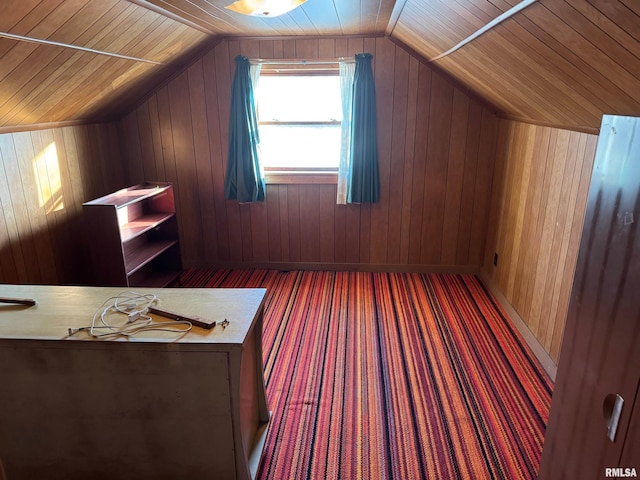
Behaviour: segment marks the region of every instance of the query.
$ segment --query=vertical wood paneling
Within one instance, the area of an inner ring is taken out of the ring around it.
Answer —
[[[139,129],[136,110],[127,115],[119,122],[120,126],[122,144],[125,146],[123,152],[126,168],[127,176],[133,183],[144,181],[145,178],[144,165],[142,157],[142,149],[140,144]]]
[[[268,206],[266,202],[251,207],[251,224],[252,244],[253,248],[252,257],[253,258],[260,262],[268,262],[270,257],[269,252],[269,236],[264,233],[269,231],[268,226]]]
[[[364,204],[360,206],[360,221],[359,258],[357,263],[361,263],[365,264],[370,263],[372,230],[371,229],[371,212],[372,208],[370,204]]]
[[[320,222],[319,199],[319,185],[310,185],[305,187],[299,199],[300,207],[300,218],[305,220],[300,222],[300,260],[307,263],[320,261]]]
[[[214,52],[210,51],[203,58],[203,68],[205,101],[207,120],[206,124],[209,144],[209,149],[211,168],[213,195],[213,206],[215,210],[216,222],[214,234],[217,236],[218,258],[229,258],[229,237],[226,231],[227,221],[227,212],[224,197],[224,183],[223,157],[221,135],[220,105],[218,99],[217,83],[218,71],[215,66],[215,59]]]
[[[58,279],[53,250],[53,241],[48,228],[46,208],[40,200],[38,190],[46,188],[43,183],[48,177],[46,165],[43,161],[45,157],[45,150],[34,151],[33,142],[33,137],[37,136],[40,132],[24,132],[14,134],[14,146],[17,165],[16,179],[19,178],[22,185],[23,194],[26,202],[26,212],[36,248],[36,255],[43,283],[56,283]]]
[[[153,144],[153,132],[151,125],[149,107],[152,102],[148,101],[137,109],[135,118],[137,119],[140,145],[140,151],[143,167],[143,172],[144,178],[152,181],[157,178],[156,159]]]
[[[583,225],[580,229],[580,244],[577,258],[565,334],[539,473],[539,479],[598,477],[606,468],[621,467],[618,478],[634,476],[629,469],[636,469],[640,458],[638,446],[638,391],[640,376],[639,322],[640,314],[637,287],[640,283],[640,239],[637,219],[640,212],[640,164],[636,160],[640,151],[640,121],[636,118],[605,115],[603,119],[588,190]],[[614,441],[607,439],[607,425],[611,414],[608,399],[618,394],[624,401],[618,418]],[[581,138],[570,138],[569,142],[583,143]],[[593,154],[590,144],[583,152]]]
[[[0,135],[0,259],[0,283],[79,284],[89,281],[85,254],[92,232],[84,232],[81,223],[82,203],[124,186],[121,168],[122,162],[115,123],[74,127],[67,127]]]
[[[188,80],[188,73],[185,71],[168,85],[174,150],[177,170],[177,185],[190,185],[190,188],[176,188],[175,192],[179,198],[180,214],[183,218],[181,241],[181,249],[183,261],[188,264],[204,258],[204,252],[201,207],[198,192],[198,181],[195,162],[195,147],[193,139],[193,126],[191,114],[190,96]]]
[[[417,104],[418,90],[418,76],[421,63],[415,57],[410,56],[409,64],[406,111],[406,117],[403,154],[404,162],[403,182],[401,187],[403,194],[402,203],[400,233],[400,263],[406,264],[409,263],[410,254],[411,236],[413,199],[414,195],[413,188],[414,166],[416,130],[418,106]]]
[[[286,185],[286,199],[288,206],[288,221],[289,243],[289,257],[292,262],[301,262],[301,253],[300,232],[301,224],[306,220],[301,216],[300,209],[300,190],[305,190],[307,186],[301,185]]]
[[[333,262],[338,263],[346,263],[347,248],[346,231],[347,231],[346,220],[347,216],[345,207],[339,206],[332,203],[334,210],[334,226],[333,230],[334,240],[334,257]],[[337,188],[335,190],[337,195]]]
[[[0,135],[0,152],[3,164],[3,175],[0,175],[1,187],[0,194],[2,198],[4,218],[7,225],[8,237],[4,237],[1,248],[3,257],[13,258],[20,281],[37,283],[42,281],[42,277],[37,260],[36,247],[26,206],[27,201],[24,195],[22,187],[22,180],[19,175],[19,160],[16,155],[13,135]]]
[[[501,120],[499,126],[491,212],[483,270],[495,283],[525,322],[553,360],[557,362],[562,337],[584,214],[596,139],[594,135]],[[493,266],[494,253],[499,255],[497,268]]]
[[[334,225],[335,211],[334,203],[337,196],[337,187],[333,185],[319,185],[320,190],[319,193],[319,242],[320,256],[319,261],[325,263],[332,263],[336,261],[336,246]]]
[[[478,168],[476,174],[474,189],[473,213],[471,223],[471,234],[469,244],[469,265],[481,264],[486,242],[486,235],[488,220],[490,199],[492,187],[493,168],[496,144],[485,140],[495,138],[497,126],[497,118],[484,109],[481,118],[481,129],[478,156]]]
[[[279,226],[276,228],[267,228],[268,233],[269,253],[269,261],[276,261],[282,258],[282,233],[279,227],[281,221],[280,210],[279,187],[276,185],[268,185],[266,193],[267,213],[267,217],[266,221],[268,225]]]
[[[475,204],[475,186],[476,182],[481,131],[476,127],[482,120],[482,107],[476,102],[470,102],[467,123],[467,132],[465,142],[465,157],[464,172],[462,182],[462,192],[460,212],[458,219],[458,235],[456,257],[456,264],[468,264],[470,256],[470,241],[472,230],[473,213]]]
[[[151,141],[154,151],[154,157],[156,173],[156,178],[162,177],[165,178],[166,176],[164,165],[164,159],[162,151],[162,137],[160,129],[160,116],[158,108],[157,96],[153,96],[148,103],[151,134]]]
[[[220,122],[221,159],[224,171],[227,163],[228,147],[228,122],[230,111],[231,84],[235,67],[235,58],[239,53],[238,42],[229,41],[225,48],[215,48],[215,67],[218,91],[219,118]],[[243,261],[243,256],[241,226],[239,206],[236,202],[224,200],[227,217],[227,226],[226,230],[229,240],[229,261]]]
[[[414,131],[415,139],[413,154],[413,171],[411,193],[411,204],[410,215],[408,264],[421,264],[421,256],[424,200],[427,195],[428,186],[424,180],[426,168],[427,136],[430,126],[430,118],[431,86],[432,72],[428,67],[421,63],[417,72],[418,86],[416,93],[416,99],[417,109],[416,120],[412,127]]]
[[[380,202],[371,209],[371,229],[377,233],[370,238],[370,262],[376,264],[383,264],[387,262],[388,238],[390,229],[389,220],[389,209],[391,202],[390,177],[393,169],[402,169],[402,157],[398,156],[398,162],[391,166],[392,122],[389,128],[378,128],[378,157],[380,188]],[[376,106],[379,111],[385,112],[389,115],[393,114],[394,97],[395,45],[383,38],[378,38],[375,43],[374,60],[374,77],[376,93]]]
[[[425,176],[424,180],[426,192],[424,196],[421,263],[426,264],[439,264],[441,260],[442,244],[442,237],[446,192],[446,183],[449,164],[449,143],[452,113],[453,87],[445,78],[437,74],[432,76],[432,94],[429,113],[430,117],[429,125]]]
[[[391,264],[401,264],[403,211],[404,199],[411,194],[404,191],[406,165],[407,159],[405,153],[405,148],[408,119],[408,99],[410,55],[402,50],[396,48],[393,75],[393,83],[392,124],[390,146],[390,159],[394,159],[390,165],[389,188],[389,205],[387,213],[389,225],[387,239],[387,256],[386,261]]]
[[[360,214],[360,206],[350,205],[345,206],[346,212],[346,263],[360,263],[360,244],[361,240],[360,229],[360,223],[361,219]]]
[[[158,171],[164,171],[164,180],[176,185],[178,184],[177,170],[173,140],[172,125],[168,90],[166,86],[158,91],[154,97],[156,98],[158,107],[158,116],[161,138],[161,144],[159,149],[156,149],[156,153],[161,152],[161,157],[157,158],[157,162],[162,164],[164,168]],[[177,215],[178,219],[179,232],[184,232],[184,223],[182,215]],[[174,195],[176,210],[180,211],[182,207],[179,197]]]
[[[208,120],[206,108],[206,99],[203,64],[202,59],[192,65],[188,71],[188,75],[191,111],[191,122],[193,126],[193,139],[196,168],[198,200],[201,207],[201,211],[204,248],[204,257],[209,264],[218,260],[218,251],[216,229],[216,211],[214,199],[214,188],[212,174],[212,165],[209,141]]]
[[[203,266],[217,262],[362,264],[404,266],[414,265],[481,266],[493,171],[493,158],[496,135],[494,116],[428,66],[385,38],[340,38],[265,40],[231,39],[222,42],[158,92],[121,121],[121,135],[130,174],[139,176],[149,162],[144,157],[153,151],[156,166],[163,163],[167,182],[171,174],[176,189],[183,247],[189,250],[183,256],[186,266]],[[381,201],[373,205],[336,205],[335,185],[268,185],[266,203],[241,205],[223,198],[223,180],[226,167],[229,103],[235,56],[302,58],[349,56],[365,51],[372,53],[377,96],[381,193]]]
[[[276,224],[275,228],[279,228],[281,232],[281,260],[287,262],[291,260],[289,237],[289,203],[287,195],[288,191],[286,185],[278,185],[274,187],[277,188],[279,193],[278,198],[280,214],[280,225]],[[274,228],[274,226],[270,227]]]
[[[449,141],[449,157],[447,173],[444,212],[444,219],[442,233],[442,248],[441,261],[446,264],[456,264],[457,245],[459,233],[459,223],[461,207],[465,161],[469,98],[456,89],[453,98],[451,127]]]

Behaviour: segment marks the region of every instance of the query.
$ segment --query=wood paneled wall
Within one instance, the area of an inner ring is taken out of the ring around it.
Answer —
[[[597,136],[588,134],[503,120],[499,124],[491,211],[483,272],[490,277],[522,318],[553,360],[557,362],[562,339],[586,206],[586,202],[597,140]],[[497,266],[493,265],[494,253],[498,254]]]
[[[345,264],[366,268],[397,266],[481,266],[491,189],[497,120],[494,115],[439,74],[386,38],[342,38],[331,39],[224,40],[120,121],[121,138],[130,184],[147,179],[169,181],[175,183],[184,262],[188,267],[233,263]],[[373,54],[377,96],[381,197],[376,205],[336,205],[336,185],[268,185],[266,202],[240,205],[223,199],[223,181],[226,162],[230,93],[235,55],[268,58],[306,58],[347,56],[365,51]]]
[[[70,284],[85,283],[91,272],[87,267],[86,240],[81,223],[82,202],[123,186],[124,179],[115,124],[97,124],[85,126],[73,126],[0,135],[0,283],[43,284]]]

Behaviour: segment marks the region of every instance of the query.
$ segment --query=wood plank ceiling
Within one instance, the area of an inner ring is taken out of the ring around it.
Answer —
[[[540,0],[454,53],[434,63],[491,103],[506,117],[577,129],[599,128],[602,114],[640,115],[640,3],[636,0]],[[396,24],[389,29],[392,37],[430,59],[449,48],[516,4],[518,0],[406,0]]]
[[[536,123],[589,131],[597,130],[602,114],[640,115],[640,3],[636,0],[540,0],[453,53],[436,61],[431,60],[520,2],[516,0],[311,0],[286,15],[270,19],[242,16],[223,8],[232,0],[3,0],[0,10],[0,32],[56,42],[139,58],[135,60],[0,37],[0,129],[17,128],[39,123],[70,121],[98,121],[117,117],[129,111],[147,91],[187,63],[196,51],[225,37],[259,37],[365,35],[384,35],[412,50],[495,107],[500,116]]]
[[[157,13],[123,0],[11,0],[2,2],[0,18],[0,32],[134,57],[156,63],[131,60],[58,46],[24,41],[6,37],[0,38],[0,127],[77,120],[93,120],[106,117],[114,111],[113,104],[129,108],[128,102],[120,102],[122,96],[141,87],[158,73],[172,71],[177,60],[209,37],[203,33]]]
[[[142,5],[149,4],[166,10],[199,26],[217,36],[255,36],[266,37],[294,35],[298,36],[380,34],[384,33],[389,21],[395,2],[394,0],[309,0],[300,7],[278,17],[267,18],[244,16],[223,8],[234,0],[133,0]]]

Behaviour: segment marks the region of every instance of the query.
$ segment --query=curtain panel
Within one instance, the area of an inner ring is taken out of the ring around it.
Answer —
[[[259,160],[259,134],[252,77],[248,58],[243,56],[236,56],[235,61],[236,66],[233,80],[229,126],[228,160],[224,185],[225,199],[234,199],[240,202],[248,202],[265,201],[265,184],[264,175]]]
[[[377,140],[377,127],[375,87],[371,64],[372,56],[369,52],[355,55],[356,62],[353,86],[352,112],[350,153],[351,157],[350,168],[350,179],[347,198],[348,203],[376,203],[379,198],[379,178]]]
[[[355,63],[351,62],[340,62],[339,64],[342,110],[340,159],[339,163],[337,193],[337,204],[346,204],[351,176],[350,171],[351,157],[350,153],[351,135],[352,105],[352,101],[353,85],[355,69]]]

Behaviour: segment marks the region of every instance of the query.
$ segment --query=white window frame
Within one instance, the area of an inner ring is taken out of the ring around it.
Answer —
[[[266,184],[338,184],[338,168],[337,164],[336,167],[326,168],[302,167],[293,166],[283,167],[263,167]],[[290,76],[297,75],[306,77],[316,75],[339,77],[339,65],[337,60],[317,62],[307,64],[301,61],[282,63],[275,61],[263,63],[259,76],[274,75]],[[258,112],[259,125],[268,124],[301,124],[310,122],[280,122],[260,121]],[[313,124],[322,124],[341,125],[341,120],[331,122],[311,122]],[[259,111],[259,98],[257,100]]]

